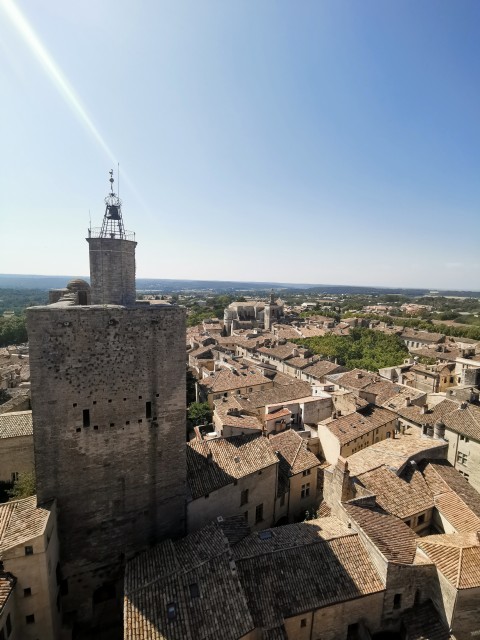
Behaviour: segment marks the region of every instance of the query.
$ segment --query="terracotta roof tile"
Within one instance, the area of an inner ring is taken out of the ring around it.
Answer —
[[[413,564],[416,552],[416,544],[417,536],[403,521],[377,507],[364,506],[346,503],[344,507],[351,519],[355,521],[389,562],[404,564]]]
[[[170,541],[164,542],[127,563],[125,576],[124,621],[124,640],[194,640],[201,638],[208,640],[236,640],[250,632],[254,627],[235,567],[231,560],[231,552],[227,539],[219,526],[211,525],[175,543]]]
[[[413,434],[405,434],[381,441],[362,450],[348,457],[348,464],[351,476],[353,477],[384,465],[394,469],[401,469],[411,458],[420,459],[431,459],[437,457],[443,457],[447,449],[447,443],[441,440],[434,440],[425,436]]]
[[[253,392],[248,394],[244,397],[239,397],[238,401],[244,410],[253,410],[264,407],[267,405],[276,404],[284,402],[289,402],[297,399],[306,397],[311,395],[311,385],[307,382],[297,381],[287,384],[281,384],[269,389],[262,391]]]
[[[447,627],[431,601],[430,600],[404,613],[402,620],[407,632],[408,640],[454,640]]]
[[[331,433],[336,436],[341,445],[346,444],[357,438],[369,433],[395,420],[396,415],[387,409],[379,408],[373,408],[368,414],[355,412],[341,417],[329,422],[326,426]]]
[[[480,587],[480,546],[478,533],[444,534],[424,537],[418,540],[418,545],[433,561],[439,570],[447,579],[454,586],[458,589]]]
[[[8,599],[13,592],[15,586],[16,580],[11,574],[7,574],[2,572],[0,575],[0,616]]]
[[[360,475],[356,477],[369,491],[375,494],[377,503],[387,512],[399,518],[404,519],[432,508],[434,504],[433,497],[420,471],[415,470],[409,482],[399,477],[387,467],[381,467]]]
[[[293,429],[289,429],[281,433],[270,437],[269,441],[274,451],[278,451],[280,455],[280,470],[285,472],[290,476],[295,475],[304,471],[320,465],[320,462],[314,454],[308,450],[306,441],[297,433]]]
[[[10,413],[0,414],[0,439],[5,438],[28,436],[33,436],[32,411],[19,411]]]
[[[271,548],[270,540],[266,540],[267,545],[264,552],[252,556],[236,557],[239,576],[246,595],[249,609],[256,627],[263,629],[275,629],[282,625],[283,619],[297,615],[303,612],[383,591],[384,587],[365,549],[357,536],[351,534],[324,541],[275,550]],[[303,525],[314,527],[323,521],[319,520]]]
[[[26,542],[42,534],[44,531],[50,516],[53,501],[37,507],[36,495],[30,497],[8,503],[0,504],[0,553],[8,549]]]
[[[268,440],[257,434],[234,436],[205,441],[193,440],[187,443],[187,480],[193,500],[199,498],[231,483],[236,479],[249,475],[274,464],[279,463]]]

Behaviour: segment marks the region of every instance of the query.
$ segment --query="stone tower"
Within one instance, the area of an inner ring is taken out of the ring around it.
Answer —
[[[273,288],[270,293],[269,302],[265,305],[264,312],[264,326],[265,330],[270,330],[274,321],[274,309],[276,305],[275,300]]]
[[[185,461],[185,311],[181,308],[164,304],[135,303],[135,243],[131,234],[123,229],[120,202],[111,188],[101,231],[89,234],[91,277],[91,299],[68,294],[48,306],[30,308],[26,314],[30,346],[31,385],[38,503],[57,498],[61,564],[64,592],[63,609],[78,621],[94,621],[104,614],[106,603],[122,596],[119,586],[125,559],[163,537],[181,535],[184,531],[185,489],[186,470]]]
[[[133,234],[125,231],[123,223],[120,198],[113,192],[113,171],[110,171],[110,193],[105,199],[105,212],[101,228],[89,229],[89,235],[87,239],[89,246],[91,293],[92,304],[104,304],[131,305],[135,303],[135,251],[136,243]]]

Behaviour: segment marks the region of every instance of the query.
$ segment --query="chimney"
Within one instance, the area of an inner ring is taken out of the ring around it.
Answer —
[[[405,400],[405,407],[407,407],[411,406],[412,402],[411,404],[411,399],[410,397],[406,397]]]
[[[422,407],[421,405],[420,412],[422,415],[427,413],[428,412],[428,408],[427,405],[423,405]]]
[[[466,402],[462,402],[460,405],[460,409],[463,410],[467,409],[468,403]]]
[[[356,379],[361,379],[363,376],[364,375],[360,372],[357,372],[356,375]]]
[[[434,428],[434,438],[437,439],[444,439],[445,433],[445,424],[440,420],[435,423]]]
[[[211,451],[209,450],[206,457],[207,461],[209,464],[213,464],[213,456]]]
[[[203,440],[203,437],[200,430],[199,426],[195,426],[194,429],[195,434],[197,439],[201,441]]]

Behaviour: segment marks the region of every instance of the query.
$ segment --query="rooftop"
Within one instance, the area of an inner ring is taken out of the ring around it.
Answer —
[[[397,476],[395,472],[383,466],[357,476],[357,480],[372,493],[376,495],[376,502],[380,507],[397,518],[404,519],[433,508],[434,504],[433,496],[429,490],[424,478],[420,471],[416,470],[410,475],[408,481],[401,477]]]
[[[246,410],[253,410],[262,408],[268,405],[291,401],[306,397],[311,395],[311,387],[308,382],[296,381],[289,384],[280,384],[272,388],[260,391],[250,393],[244,397],[239,397],[238,400],[241,406]]]
[[[226,368],[221,369],[201,379],[198,384],[206,388],[211,393],[223,392],[240,388],[265,384],[269,384],[272,382],[257,370],[252,368],[248,368],[244,366],[240,366],[232,369]]]
[[[330,374],[335,376],[334,382],[343,387],[351,389],[362,389],[373,382],[378,381],[378,375],[368,371],[360,369],[353,369],[340,375],[334,374]]]
[[[0,414],[0,439],[5,438],[28,436],[33,436],[32,411],[19,411],[15,412]]]
[[[270,437],[269,441],[273,450],[279,452],[280,464],[280,472],[285,474],[291,476],[312,468],[318,466],[320,463],[316,456],[308,450],[306,441],[297,433],[293,429],[289,429],[281,433]]]
[[[418,545],[436,565],[438,569],[452,585],[458,589],[464,589],[480,587],[480,549],[479,534],[475,532],[465,533],[445,534],[428,536],[418,539]]]
[[[189,486],[192,498],[196,499],[231,483],[235,480],[246,476],[279,462],[267,439],[255,433],[251,435],[235,436],[204,441],[196,439],[187,443],[187,482]]]
[[[387,409],[379,408],[372,408],[368,415],[356,412],[341,417],[329,422],[326,426],[331,433],[336,436],[342,446],[353,440],[395,420],[396,415]]]
[[[0,504],[0,555],[6,550],[27,542],[40,535],[44,532],[48,522],[53,504],[53,501],[49,502],[37,507],[36,495],[19,500]]]
[[[403,521],[378,507],[346,503],[344,507],[349,516],[363,531],[389,562],[400,564],[413,564],[415,559],[417,535]]]
[[[348,457],[348,464],[351,476],[353,477],[379,467],[386,466],[400,471],[411,458],[417,460],[444,457],[447,449],[447,443],[442,440],[435,440],[431,438],[414,434],[405,434],[381,441],[362,450]]]
[[[231,552],[228,540],[220,526],[212,524],[176,542],[168,541],[163,542],[128,562],[126,568],[124,586],[124,640],[195,640],[199,638],[206,640],[237,640],[252,630],[254,626],[242,589],[235,566],[231,561]]]

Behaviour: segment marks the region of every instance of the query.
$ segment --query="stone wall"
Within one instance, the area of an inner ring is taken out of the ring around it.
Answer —
[[[19,474],[32,472],[34,469],[34,460],[33,439],[33,435],[27,435],[0,439],[0,482],[12,482],[12,474]]]
[[[258,472],[251,474],[239,479],[236,484],[231,483],[211,493],[207,497],[203,496],[187,503],[187,513],[188,533],[199,529],[215,520],[219,516],[225,517],[243,515],[253,531],[268,528],[274,524],[274,515],[278,468],[278,464],[274,464]],[[255,523],[256,507],[263,503],[263,521]],[[241,493],[248,489],[248,502],[241,505]]]
[[[134,305],[136,297],[135,280],[135,253],[136,241],[107,238],[88,238],[90,263],[91,299],[91,305],[101,304]]]
[[[62,566],[69,590],[66,607],[77,611],[79,618],[91,617],[91,597],[93,589],[121,576],[124,558],[165,536],[175,536],[184,533],[185,513],[185,311],[177,307],[151,305],[127,308],[112,306],[35,307],[27,311],[31,369],[35,459],[38,501],[57,498],[59,514],[58,519]]]

